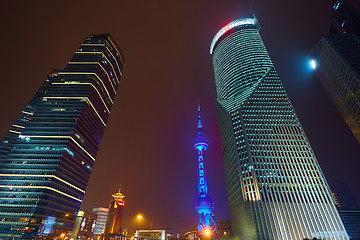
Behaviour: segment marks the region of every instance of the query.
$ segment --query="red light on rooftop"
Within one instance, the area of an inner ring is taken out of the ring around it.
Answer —
[[[229,31],[231,29],[229,25],[229,24],[225,26],[223,27],[225,28],[223,28],[225,32]]]

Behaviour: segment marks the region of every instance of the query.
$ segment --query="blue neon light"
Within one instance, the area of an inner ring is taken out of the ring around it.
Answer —
[[[70,155],[74,157],[74,153],[66,147],[65,148],[65,149]]]
[[[335,11],[337,10],[341,3],[342,2],[337,2],[333,7]]]
[[[208,195],[207,186],[206,176],[204,168],[204,163],[203,152],[208,148],[207,140],[203,137],[202,128],[203,126],[201,120],[200,111],[200,107],[198,107],[198,125],[197,123],[198,131],[198,137],[195,142],[194,147],[198,152],[198,196],[195,202],[195,208],[199,215],[198,230],[201,231],[207,230],[209,231],[213,231],[216,229],[216,225],[211,215],[214,208],[212,198]]]

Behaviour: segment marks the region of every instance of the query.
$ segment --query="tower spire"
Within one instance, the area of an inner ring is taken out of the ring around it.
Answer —
[[[211,214],[213,210],[213,203],[212,198],[208,195],[207,186],[207,181],[204,167],[204,163],[203,152],[207,149],[208,145],[207,140],[203,136],[202,130],[203,126],[202,124],[200,110],[200,106],[198,103],[198,121],[197,125],[198,131],[198,136],[193,147],[197,150],[198,154],[198,196],[195,202],[195,208],[199,214],[199,218],[198,231],[212,231],[216,229],[216,226]]]
[[[202,126],[203,128],[201,120],[200,108],[200,105],[198,103],[198,126],[197,124],[198,128],[198,134],[199,138],[202,137]]]

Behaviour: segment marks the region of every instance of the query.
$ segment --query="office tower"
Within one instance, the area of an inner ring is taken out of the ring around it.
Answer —
[[[360,14],[345,1],[334,1],[330,22],[329,35],[321,39],[314,49],[312,53],[318,64],[316,72],[324,87],[358,141],[360,144],[360,53]]]
[[[96,239],[98,235],[104,234],[105,226],[108,213],[109,209],[108,208],[104,208],[100,207],[99,208],[95,208],[93,209],[93,213],[97,215],[96,225],[95,226],[94,232],[94,236]]]
[[[123,57],[120,50],[110,35],[105,34],[87,37],[63,70],[55,72],[49,75],[32,100],[24,109],[14,124],[0,144],[0,239],[9,238],[32,238],[39,237],[53,239],[62,231],[72,231],[75,219],[75,213],[79,210],[106,125],[122,73]]]
[[[92,239],[94,234],[95,227],[97,223],[97,218],[98,216],[96,214],[84,211],[79,211],[77,215],[74,228],[71,237],[71,239]]]
[[[108,213],[106,221],[105,229],[104,231],[105,239],[110,239],[110,238],[118,235],[121,234],[121,221],[125,203],[124,198],[125,196],[121,193],[119,188],[119,191],[111,196],[113,197],[113,198],[110,204]]]
[[[233,234],[241,239],[302,239],[306,238],[335,239],[349,239],[335,207],[335,203],[327,183],[280,79],[269,56],[259,33],[260,28],[258,20],[254,17],[235,20],[219,30],[212,41],[210,49],[213,59],[217,95],[216,99],[227,191]]]
[[[195,142],[194,147],[197,151],[198,155],[198,196],[195,202],[195,208],[199,214],[198,230],[199,232],[206,231],[210,231],[206,233],[208,234],[216,229],[216,225],[211,214],[213,210],[214,206],[212,199],[208,194],[207,187],[207,180],[204,165],[204,160],[203,155],[208,146],[207,141],[203,136],[202,129],[202,125],[200,112],[200,108],[198,105],[198,122],[197,126],[198,130],[198,136]]]

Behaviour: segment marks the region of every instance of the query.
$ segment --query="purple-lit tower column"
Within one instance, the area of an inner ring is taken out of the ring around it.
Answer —
[[[213,210],[214,206],[212,199],[208,194],[207,189],[207,181],[205,172],[204,167],[203,154],[207,147],[208,146],[207,141],[203,136],[202,131],[202,125],[200,113],[200,108],[198,105],[198,137],[195,141],[194,147],[198,152],[198,167],[199,171],[198,176],[198,196],[195,202],[195,208],[199,214],[199,218],[198,231],[213,231],[217,228],[211,214]]]

